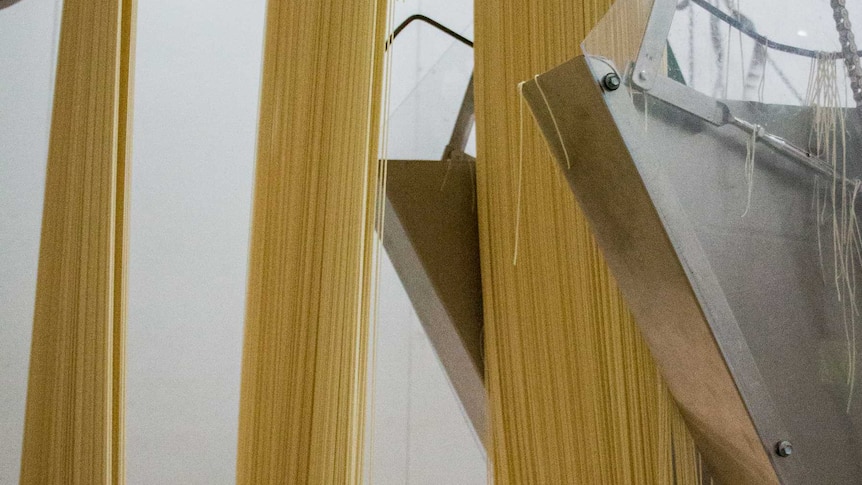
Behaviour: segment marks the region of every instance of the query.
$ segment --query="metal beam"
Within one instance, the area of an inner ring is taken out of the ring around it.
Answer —
[[[453,130],[450,140],[443,153],[442,160],[447,161],[453,156],[463,155],[475,122],[475,116],[473,88],[473,76],[471,75]]]

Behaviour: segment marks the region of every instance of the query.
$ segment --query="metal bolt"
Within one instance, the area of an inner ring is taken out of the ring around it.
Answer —
[[[645,71],[640,71],[638,74],[638,79],[642,82],[648,81],[647,80],[647,72]]]
[[[620,87],[621,83],[620,77],[616,73],[612,72],[605,75],[602,80],[602,83],[605,88],[610,91],[615,91]]]
[[[779,456],[784,457],[789,457],[793,452],[792,444],[789,441],[783,440],[778,442],[776,446],[776,451]]]

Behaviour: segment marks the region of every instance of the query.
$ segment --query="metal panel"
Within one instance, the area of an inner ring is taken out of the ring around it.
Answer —
[[[606,62],[593,62],[590,70],[584,58],[577,58],[525,85],[524,93],[554,153],[595,230],[601,246],[664,375],[712,469],[724,483],[763,483],[771,479],[765,449],[779,478],[786,483],[858,483],[860,475],[859,412],[844,413],[848,392],[839,375],[843,330],[821,273],[818,228],[812,201],[814,172],[774,147],[758,146],[750,212],[744,217],[747,188],[743,171],[749,134],[730,124],[716,127],[676,106],[624,89],[602,91],[597,80],[612,70]],[[732,116],[762,125],[803,147],[808,137],[805,108],[729,102]],[[778,457],[775,445],[785,439],[793,444],[792,456]],[[861,152],[854,140],[850,142],[851,158]],[[572,168],[568,167],[560,143],[565,143]],[[752,446],[758,438],[763,447]]]
[[[474,429],[481,440],[486,440],[487,406],[483,377],[482,328],[483,323],[477,214],[475,208],[474,162],[461,161],[450,164],[441,161],[389,160],[388,168],[386,215],[383,239],[385,247],[425,330]]]

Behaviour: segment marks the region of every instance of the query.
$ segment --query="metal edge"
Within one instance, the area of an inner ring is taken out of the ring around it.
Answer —
[[[612,119],[607,121],[608,136],[617,138],[624,144],[630,170],[638,170],[636,177],[628,174],[629,181],[639,186],[625,188],[628,200],[638,196],[649,208],[642,207],[639,222],[622,221],[622,216],[610,223],[627,224],[636,232],[645,228],[655,236],[660,232],[661,236],[652,241],[656,245],[646,250],[673,259],[675,282],[661,282],[675,288],[642,288],[642,275],[636,275],[628,263],[630,259],[645,256],[634,249],[625,247],[625,237],[608,230],[607,221],[612,219],[579,190],[578,179],[589,179],[591,169],[608,170],[597,163],[580,165],[576,163],[568,170],[562,143],[562,137],[551,123],[539,123],[555,156],[596,233],[596,237],[650,347],[702,450],[711,469],[727,483],[773,483],[779,481],[772,462],[761,458],[773,457],[758,429],[768,436],[781,433],[775,416],[767,416],[765,426],[756,427],[744,399],[752,394],[767,400],[754,404],[759,420],[763,420],[761,408],[769,410],[768,395],[760,384],[761,380],[735,320],[727,318],[729,308],[719,288],[720,303],[703,306],[704,297],[713,295],[717,285],[716,281],[689,280],[694,272],[702,271],[705,257],[696,245],[686,243],[679,229],[667,233],[665,229],[670,219],[674,224],[680,213],[673,211],[659,212],[645,182],[655,186],[655,181],[646,181],[633,160],[639,152],[614,124],[620,122],[611,108],[617,99],[631,105],[629,95],[624,89],[603,94],[597,81],[612,70],[604,59],[595,67],[601,71],[593,72],[582,55],[524,85],[524,93],[537,119],[548,118],[549,113],[560,118],[571,114],[551,112],[544,93],[537,88],[544,77],[575,69],[589,86],[566,86],[566,90],[578,89],[582,97],[602,98],[603,113],[591,113],[585,116],[606,116]],[[709,377],[721,388],[733,393],[726,410],[701,409],[711,400],[707,389],[690,390],[681,385],[680,369],[672,367],[686,365],[673,350],[660,350],[663,343],[657,340],[657,335],[667,335],[666,322],[657,321],[650,306],[654,297],[665,291],[683,299],[681,306],[689,308],[670,310],[689,313],[677,317],[677,322],[699,322],[702,329],[697,343],[711,354],[700,356],[713,362]],[[725,411],[739,423],[746,442],[757,445],[767,455],[760,458],[745,456],[745,445],[729,441],[730,432],[708,422],[712,411]],[[726,339],[736,334],[738,346],[720,345],[717,340]],[[731,375],[732,369],[741,374],[739,386]],[[611,177],[607,185],[622,183],[620,178]],[[608,187],[594,188],[589,190],[611,192]],[[721,318],[721,323],[711,325],[710,318]],[[661,199],[658,204],[679,203]],[[726,355],[736,364],[727,365]],[[709,433],[724,433],[720,438]]]
[[[467,418],[484,453],[488,443],[487,397],[484,382],[482,355],[475,355],[466,344],[462,333],[473,331],[463,324],[473,322],[463,309],[452,305],[452,298],[469,298],[471,294],[453,294],[454,288],[442,281],[441,268],[434,266],[433,252],[453,250],[451,243],[462,240],[463,234],[459,232],[452,218],[475,218],[476,214],[472,209],[473,200],[470,186],[473,182],[473,170],[467,166],[467,162],[450,167],[447,174],[446,162],[439,161],[404,160],[389,160],[389,168],[383,244],[402,283]],[[435,232],[435,238],[430,238],[422,231],[415,231],[418,220],[424,228],[442,226],[447,230]],[[471,268],[465,265],[447,267],[465,271],[475,270],[478,282],[478,240],[475,240],[476,268]],[[411,186],[402,186],[395,176],[400,173],[404,175],[411,174]],[[440,191],[441,180],[448,176],[447,191]],[[406,194],[424,202],[418,205],[404,198]],[[428,204],[437,207],[437,211],[427,211]],[[461,251],[470,251],[469,246],[462,246]],[[481,314],[481,296],[477,306]]]
[[[628,139],[626,135],[634,130],[620,130],[621,135],[640,173],[656,211],[685,271],[719,348],[729,369],[765,451],[770,460],[777,475],[783,482],[802,474],[793,471],[803,465],[799,456],[791,460],[779,459],[775,452],[775,444],[789,436],[788,431],[777,413],[773,401],[739,325],[700,243],[694,236],[695,232],[688,219],[668,180],[657,171],[649,171],[651,167],[660,166],[655,154],[643,148],[636,140]],[[602,97],[617,125],[634,122],[620,115],[621,108],[632,107],[630,98],[604,92]],[[594,77],[601,72],[601,64],[587,62],[587,66]]]
[[[654,0],[637,59],[635,63],[632,79],[637,86],[645,90],[651,89],[654,82],[659,75],[661,64],[664,54],[667,40],[676,10],[676,0]]]

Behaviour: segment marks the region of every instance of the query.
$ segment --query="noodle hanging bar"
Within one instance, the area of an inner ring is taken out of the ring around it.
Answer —
[[[856,484],[862,474],[862,397],[855,379],[859,315],[854,275],[862,269],[855,203],[862,175],[859,115],[851,103],[860,101],[862,71],[844,0],[800,6],[813,25],[831,25],[830,47],[837,43],[842,49],[808,50],[775,41],[784,30],[757,5],[749,14],[767,27],[760,31],[737,9],[728,13],[703,0],[678,3],[674,0],[618,0],[582,45],[583,54],[523,84],[523,95],[586,216],[660,369],[712,473],[723,483]],[[789,88],[784,95],[778,79],[807,90],[806,103],[795,106]],[[761,84],[756,102],[744,90],[751,77]],[[775,86],[766,81],[767,65],[775,66]],[[750,64],[740,62],[750,46]],[[687,81],[679,65],[688,65]]]

